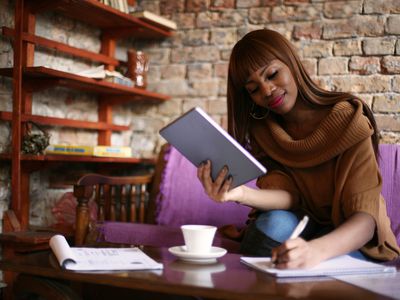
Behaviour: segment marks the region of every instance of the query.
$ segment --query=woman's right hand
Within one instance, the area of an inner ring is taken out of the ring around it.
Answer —
[[[236,201],[240,201],[243,197],[244,190],[242,185],[231,190],[232,177],[225,179],[228,172],[228,168],[226,166],[222,168],[217,177],[213,182],[211,175],[211,163],[209,160],[200,165],[197,170],[197,175],[203,186],[205,191],[210,198],[217,202]]]

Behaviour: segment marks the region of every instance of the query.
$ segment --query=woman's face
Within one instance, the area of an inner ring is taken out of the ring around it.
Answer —
[[[298,91],[295,81],[287,65],[278,59],[272,61],[267,65],[262,67],[250,75],[245,85],[245,87],[254,103],[258,105],[269,109],[278,114],[284,115],[292,110],[296,102]]]

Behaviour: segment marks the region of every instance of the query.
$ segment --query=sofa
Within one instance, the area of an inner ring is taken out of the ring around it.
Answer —
[[[99,241],[140,245],[159,246],[169,247],[184,244],[182,235],[179,227],[183,224],[209,224],[221,227],[228,224],[232,224],[239,228],[245,226],[250,208],[234,203],[228,203],[218,204],[209,199],[205,194],[201,185],[196,176],[196,168],[173,147],[166,145],[160,153],[158,167],[155,173],[155,182],[151,194],[147,224],[138,224],[115,222],[104,222],[99,227]],[[382,193],[386,200],[388,213],[390,217],[392,228],[397,238],[397,242],[400,243],[400,144],[381,144],[380,149],[380,156],[379,160],[380,168],[383,179],[383,188]],[[226,238],[218,231],[213,245],[223,247],[234,253],[239,253],[239,242]],[[255,186],[255,181],[249,183],[250,186]]]

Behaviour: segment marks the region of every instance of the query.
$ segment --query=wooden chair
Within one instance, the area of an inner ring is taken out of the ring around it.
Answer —
[[[74,195],[77,199],[78,203],[77,208],[75,238],[75,246],[79,246],[85,244],[90,244],[94,239],[91,233],[97,234],[93,222],[90,222],[89,202],[92,198],[96,202],[97,208],[97,218],[96,223],[108,220],[110,221],[133,222],[144,223],[145,221],[149,198],[148,187],[152,179],[152,174],[126,177],[113,177],[96,174],[88,174],[79,179],[74,186]]]

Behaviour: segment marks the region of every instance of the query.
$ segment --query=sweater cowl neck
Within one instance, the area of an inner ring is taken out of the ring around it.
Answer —
[[[363,109],[361,101],[355,101],[355,106],[346,100],[335,104],[331,111],[327,116],[311,134],[304,139],[294,140],[274,119],[267,119],[256,123],[252,129],[252,134],[258,144],[266,154],[275,160],[288,167],[303,168],[312,167],[328,161],[356,144],[369,137],[373,134],[373,129],[368,119],[363,113]]]

